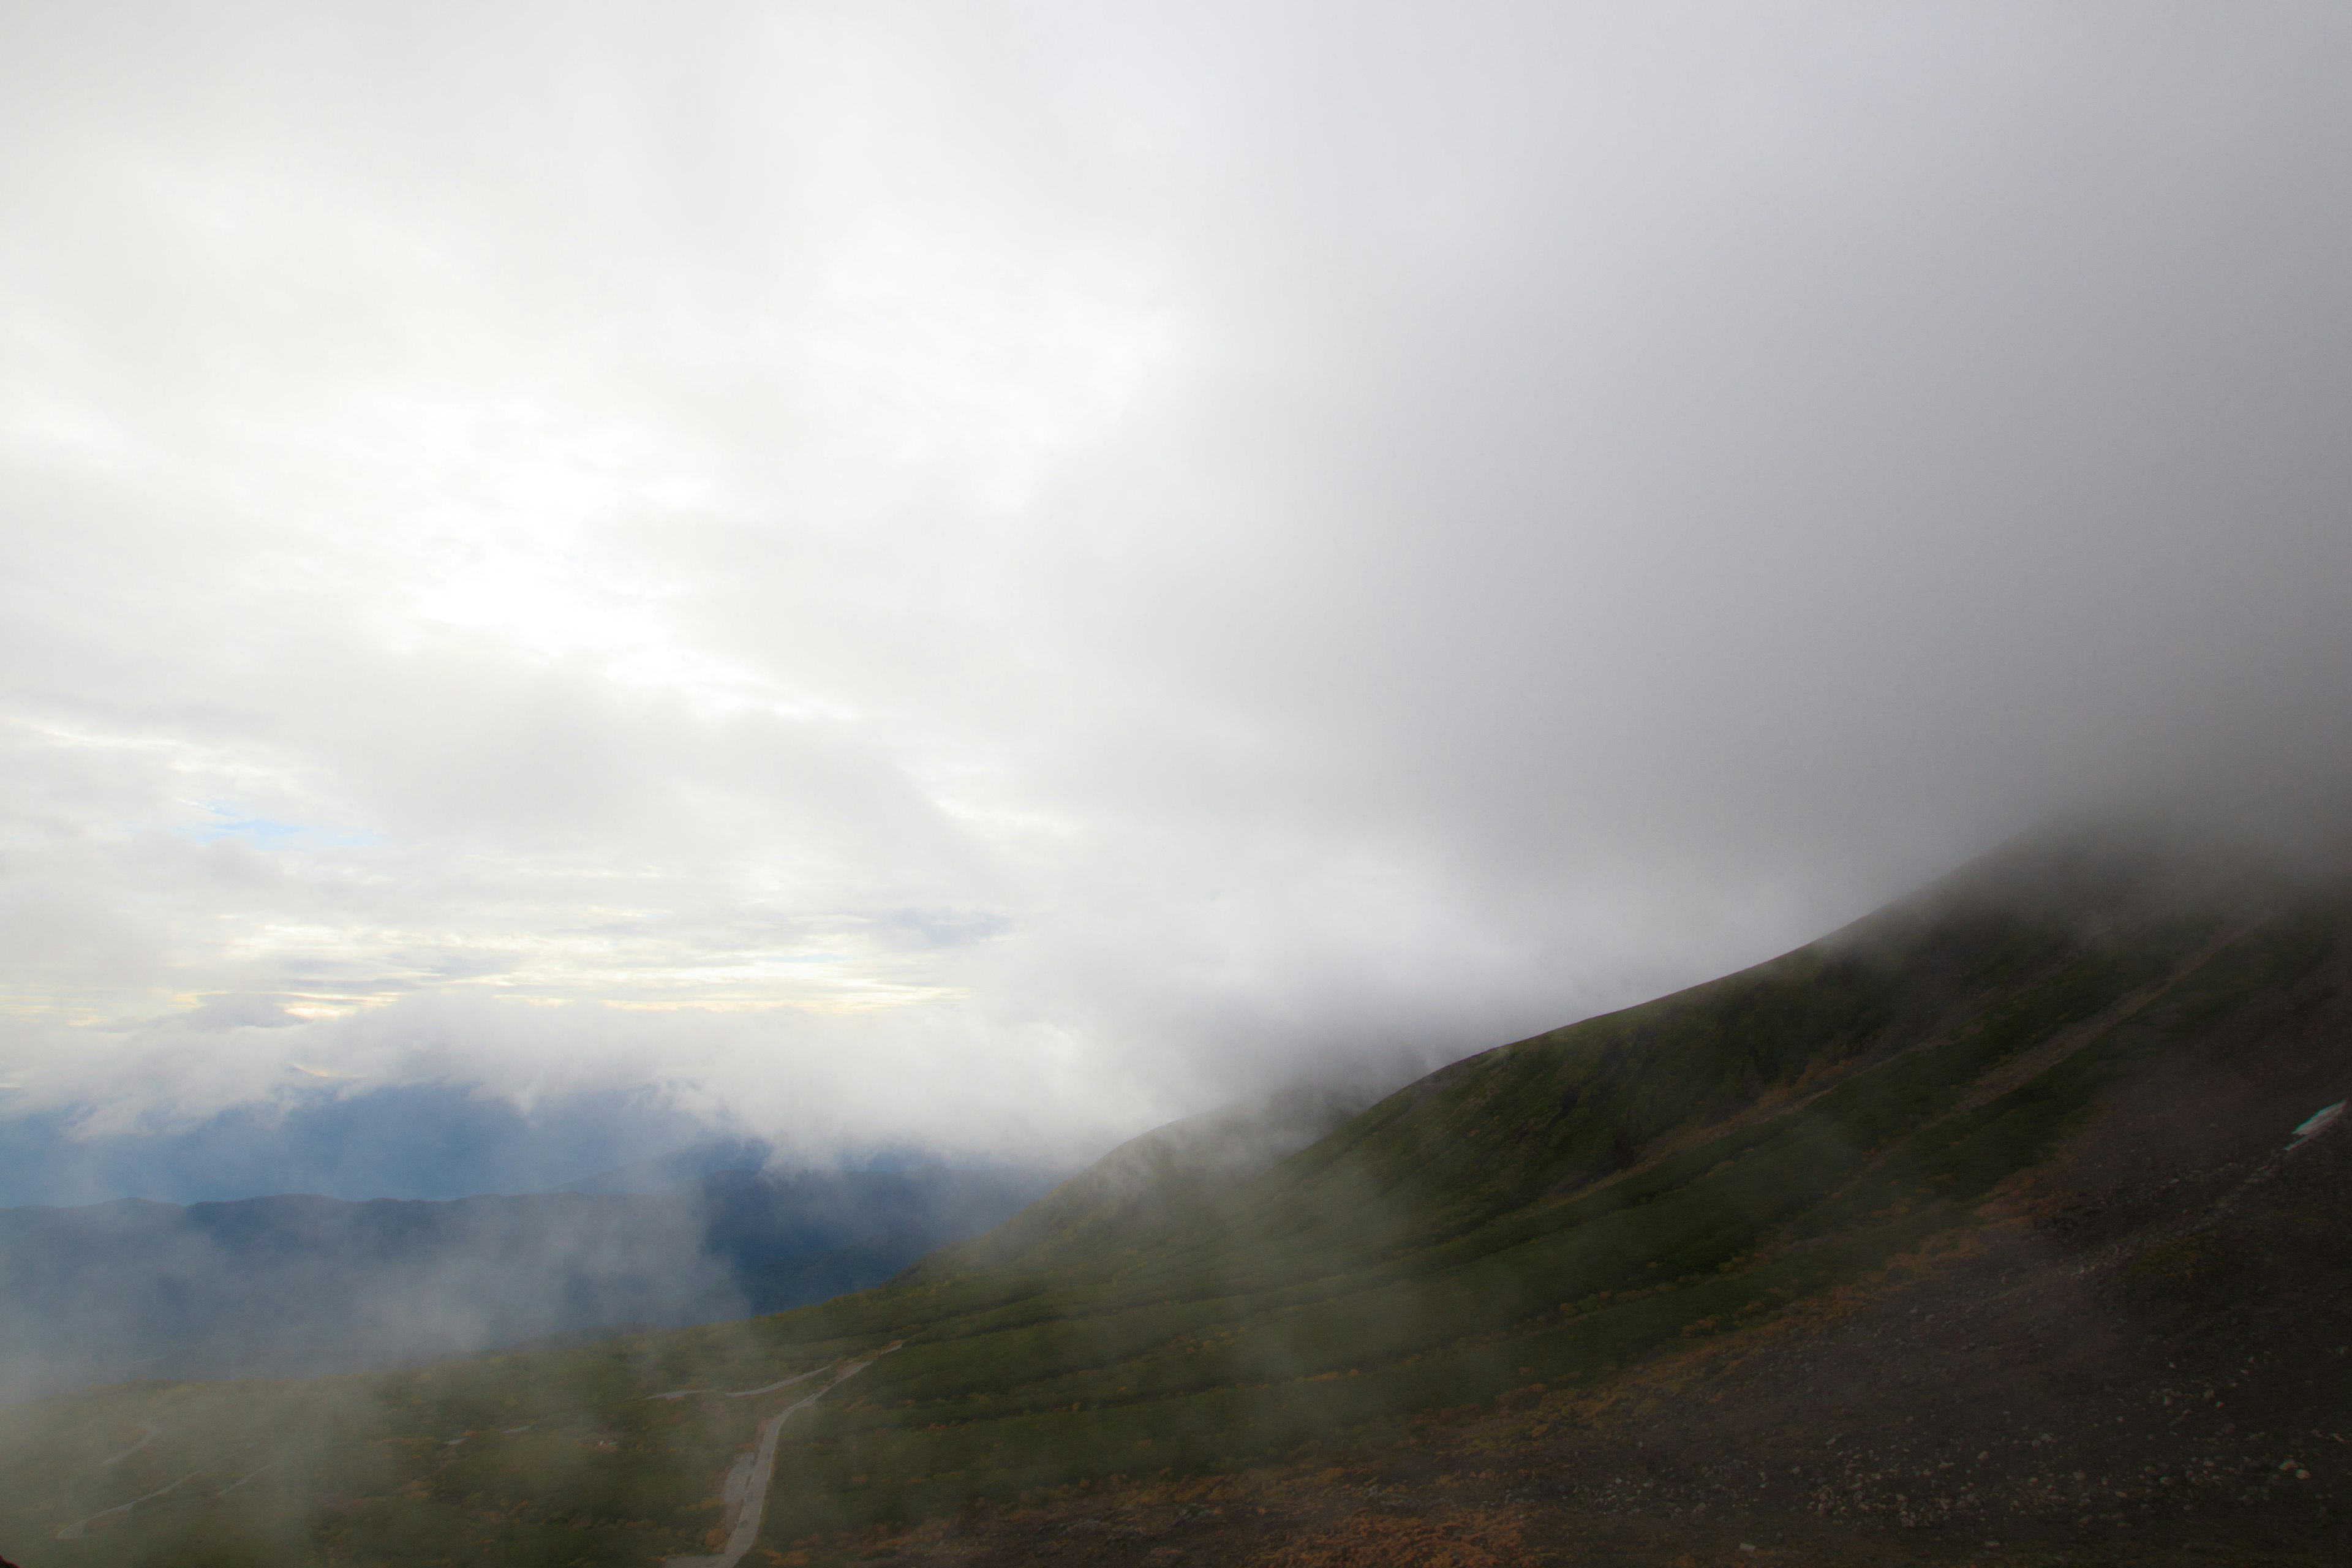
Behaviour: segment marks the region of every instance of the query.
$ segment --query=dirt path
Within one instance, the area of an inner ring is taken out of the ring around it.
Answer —
[[[872,1361],[898,1348],[898,1341],[866,1360],[845,1364],[824,1386],[797,1401],[760,1425],[756,1447],[738,1457],[726,1477],[721,1492],[734,1521],[722,1552],[715,1555],[673,1557],[665,1561],[664,1568],[735,1568],[756,1542],[771,1485],[780,1431],[785,1421],[871,1364]],[[772,1391],[817,1374],[814,1373],[789,1379],[753,1393]]]
[[[774,1392],[819,1375],[827,1369],[821,1367],[810,1372],[784,1378],[759,1388],[740,1391],[723,1391],[713,1389],[693,1389],[666,1392],[648,1396],[654,1400],[675,1401],[696,1394],[715,1394],[728,1398],[740,1398],[752,1397]]]
[[[245,1475],[215,1495],[218,1498],[224,1498],[254,1479],[271,1468],[269,1464],[265,1464]]]
[[[148,1447],[161,1434],[161,1428],[154,1423],[142,1421],[138,1424],[142,1433],[141,1439],[131,1447],[101,1461],[100,1468],[108,1468],[128,1458]]]
[[[139,1505],[163,1496],[205,1472],[199,1468],[156,1490],[122,1504],[107,1509],[62,1527],[57,1533],[57,1540],[67,1541],[81,1539],[89,1525],[115,1514],[127,1514]]]

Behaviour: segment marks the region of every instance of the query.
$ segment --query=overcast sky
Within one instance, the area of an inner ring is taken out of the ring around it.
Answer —
[[[2352,13],[2340,5],[10,5],[0,33],[0,1114],[72,1111],[92,1133],[390,1084],[457,1083],[521,1104],[623,1089],[798,1147],[1086,1148],[1319,1061],[1405,1048],[1444,1058],[1752,961],[1811,938],[2043,816],[2192,780],[2320,776],[2346,753],[2352,632]]]

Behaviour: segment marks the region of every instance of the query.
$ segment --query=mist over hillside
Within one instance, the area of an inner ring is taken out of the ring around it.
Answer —
[[[1247,0],[471,0],[467,5],[79,0],[0,5],[0,1558],[33,1568],[1654,1568],[1676,1565],[2339,1568],[2352,1554],[2352,5],[2178,0],[1519,0],[1461,6]]]
[[[665,1191],[472,1197],[443,1202],[283,1196],[179,1206],[130,1199],[81,1208],[0,1208],[0,1400],[115,1379],[306,1376],[403,1364],[630,1325],[677,1325],[777,1310],[879,1284],[940,1245],[984,1232],[1046,1190],[1057,1176],[1030,1170],[772,1173],[756,1167],[723,1169]]]
[[[686,1150],[698,1150],[727,1162],[760,1163],[749,1140],[714,1141],[707,1124],[639,1086],[625,1089],[538,1095],[529,1108],[451,1080],[369,1086],[315,1080],[258,1100],[128,1125],[93,1125],[88,1106],[0,1116],[0,1205],[80,1205],[125,1196],[182,1204],[303,1193],[357,1201],[380,1197],[433,1199],[579,1189],[617,1168],[645,1167],[636,1191],[675,1186],[703,1173],[686,1164],[658,1165]]]
[[[1490,5],[708,3],[694,15],[491,0],[451,10],[93,0],[0,12],[0,1190],[24,1202],[531,1192],[710,1136],[756,1136],[814,1165],[903,1150],[956,1163],[1059,1164],[1338,1062],[1411,1050],[1425,1065],[1755,963],[2053,813],[2172,795],[2341,800],[2352,775],[2352,229],[2336,149],[2352,142],[2352,21],[2339,4],[2280,0],[2255,17],[2172,1]]]
[[[1865,919],[1759,966],[1462,1059],[1372,1100],[1304,1094],[1177,1124],[1124,1146],[988,1232],[940,1248],[881,1285],[776,1313],[358,1376],[268,1384],[139,1381],[36,1401],[0,1436],[0,1542],[31,1568],[109,1568],[231,1549],[251,1563],[426,1559],[458,1539],[475,1562],[613,1563],[757,1550],[812,1564],[1208,1561],[1636,1565],[1767,1550],[1833,1565],[1980,1563],[1985,1547],[2100,1565],[2157,1563],[2320,1563],[2352,1543],[2343,1339],[2352,1185],[2352,885],[2341,865],[2176,834],[2074,828],[2031,836]],[[725,1219],[751,1174],[708,1176],[712,1236],[782,1236],[764,1201]]]

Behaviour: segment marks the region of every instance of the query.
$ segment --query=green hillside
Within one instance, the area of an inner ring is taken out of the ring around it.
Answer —
[[[797,1393],[649,1399],[662,1391],[748,1389],[903,1344],[783,1426],[759,1545],[765,1550],[1046,1487],[1245,1465],[1310,1444],[1366,1444],[1511,1389],[1593,1378],[1666,1344],[1756,1321],[1921,1243],[2082,1123],[2111,1084],[2144,1074],[2225,1026],[2256,1029],[2274,1001],[2343,952],[2352,913],[2341,896],[2227,874],[2119,839],[2019,846],[1842,932],[1749,971],[1461,1061],[1388,1097],[1257,1174],[1190,1184],[1178,1201],[1141,1205],[1121,1185],[1082,1178],[981,1240],[943,1251],[884,1288],[763,1320],[382,1377],[270,1385],[129,1385],[51,1402],[16,1426],[0,1458],[0,1548],[26,1564],[242,1562],[638,1563],[715,1548],[724,1533],[719,1480],[757,1425]],[[58,1527],[170,1483],[177,1488],[60,1542]]]

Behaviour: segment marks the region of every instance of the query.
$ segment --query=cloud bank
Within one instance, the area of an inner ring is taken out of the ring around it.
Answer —
[[[2352,24],[2338,6],[1856,5],[1118,6],[672,5],[18,8],[0,40],[0,1109],[109,1135],[386,1085],[455,1084],[514,1104],[648,1089],[671,1112],[823,1152],[895,1142],[1071,1153],[1335,1057],[1451,1056],[1792,946],[2047,814],[2150,793],[2337,789],[2347,756],[2352,566],[2352,195],[2341,175]]]

